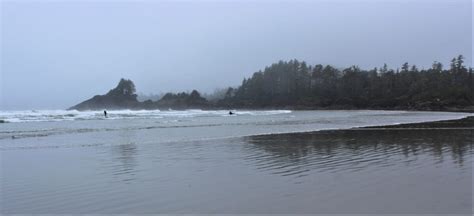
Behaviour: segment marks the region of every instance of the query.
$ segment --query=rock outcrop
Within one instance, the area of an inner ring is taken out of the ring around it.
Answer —
[[[116,87],[104,95],[97,95],[88,100],[82,102],[68,109],[83,110],[91,110],[114,109],[135,109],[140,107],[141,103],[137,100],[137,96],[135,93],[135,85],[131,80],[127,80],[122,78]]]
[[[92,98],[69,108],[71,110],[73,109],[81,111],[85,110],[124,109],[166,109],[170,108],[177,109],[202,108],[208,108],[209,104],[207,100],[201,96],[198,91],[194,90],[189,94],[184,92],[176,94],[168,93],[159,100],[157,101],[147,100],[143,102],[139,102],[135,93],[135,84],[130,80],[124,79],[122,78],[117,86],[104,95],[97,95]]]

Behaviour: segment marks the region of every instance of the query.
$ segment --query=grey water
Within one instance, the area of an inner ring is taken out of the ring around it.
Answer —
[[[225,111],[188,110],[187,111],[109,111],[110,119],[93,112],[80,112],[66,113],[55,111],[0,112],[0,117],[11,121],[0,125],[0,207],[1,213],[51,214],[108,213],[163,213],[296,214],[340,213],[375,214],[472,214],[472,194],[473,130],[469,129],[392,130],[342,130],[355,127],[419,122],[461,118],[470,114],[462,113],[383,111],[238,111],[236,116],[228,116]],[[310,133],[298,132],[319,131]]]

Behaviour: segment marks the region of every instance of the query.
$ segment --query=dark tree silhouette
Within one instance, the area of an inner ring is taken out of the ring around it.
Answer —
[[[377,68],[370,70],[363,70],[356,66],[340,70],[329,65],[325,66],[321,65],[309,66],[304,62],[293,60],[287,62],[281,61],[266,68],[262,71],[257,72],[250,78],[243,80],[242,85],[235,89],[229,89],[228,94],[218,103],[222,106],[247,107],[291,107],[314,108],[372,108],[395,109],[442,110],[450,108],[472,109],[474,100],[473,95],[473,83],[472,68],[468,70],[464,65],[464,57],[460,55],[452,60],[450,70],[443,70],[443,65],[435,61],[430,69],[419,70],[416,65],[403,64],[400,71],[389,69],[386,63],[378,72]]]
[[[364,70],[355,65],[344,69],[338,69],[329,65],[324,66],[319,64],[312,66],[303,61],[294,60],[286,61],[280,61],[267,67],[262,71],[255,72],[250,78],[244,78],[241,85],[235,88],[227,88],[220,99],[215,99],[209,102],[195,89],[190,93],[167,93],[159,101],[152,101],[138,102],[134,84],[131,80],[121,79],[116,88],[112,89],[105,95],[98,95],[71,108],[74,109],[87,109],[120,108],[143,109],[172,108],[291,108],[317,109],[321,108],[332,109],[401,109],[424,110],[463,110],[470,111],[474,110],[474,78],[472,69],[464,67],[464,57],[460,55],[452,59],[450,70],[444,70],[442,64],[435,61],[429,69],[418,69],[415,65],[403,64],[400,71],[391,69],[385,64],[379,69]]]

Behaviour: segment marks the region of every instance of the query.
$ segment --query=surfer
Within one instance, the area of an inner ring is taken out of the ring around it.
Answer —
[[[234,113],[231,111],[229,111],[229,115],[233,115]]]
[[[108,111],[104,110],[104,117],[107,118],[107,112]]]

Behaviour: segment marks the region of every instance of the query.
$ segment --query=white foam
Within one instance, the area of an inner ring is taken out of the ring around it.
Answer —
[[[63,121],[70,121],[87,120],[104,119],[103,112],[101,111],[88,111],[66,110],[24,110],[22,111],[0,111],[0,119],[10,123],[23,122]],[[108,111],[108,119],[142,119],[179,118],[210,117],[224,117],[228,116],[228,110],[202,110],[198,109],[180,110],[170,110],[172,109],[164,111],[158,110],[112,110]],[[278,110],[256,111],[237,111],[239,110],[233,112],[237,115],[274,115],[291,113],[291,110]]]

